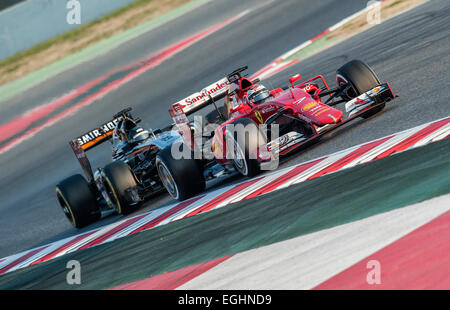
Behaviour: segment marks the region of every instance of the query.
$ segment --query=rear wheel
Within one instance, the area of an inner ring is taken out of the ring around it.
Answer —
[[[116,209],[117,213],[126,215],[130,213],[135,210],[135,206],[130,204],[130,202],[127,198],[126,190],[137,186],[137,183],[132,171],[126,163],[119,161],[115,161],[108,165],[103,168],[104,179],[105,183],[104,185],[110,199]]]
[[[253,120],[246,118],[240,118],[233,123],[234,127],[234,132],[228,131],[224,132],[227,136],[227,146],[228,148],[227,154],[231,155],[233,163],[237,171],[243,175],[249,177],[253,177],[261,172],[260,164],[256,158],[256,154],[255,152],[259,147],[267,144],[267,138],[261,131]],[[231,141],[230,147],[228,145]]]
[[[358,96],[371,89],[372,89],[381,84],[380,80],[374,71],[365,63],[359,60],[352,60],[337,70],[336,80],[339,86],[350,86],[349,90],[342,96],[344,100],[349,100]],[[381,111],[385,106],[385,104],[380,104],[377,108],[373,109],[368,112],[361,115],[362,118],[367,118]]]
[[[210,112],[205,116],[206,124],[219,124],[223,122],[224,120],[221,118],[224,117],[225,110],[224,106],[220,106],[217,111],[215,108],[214,110]],[[220,111],[220,115],[219,113]]]
[[[206,185],[201,162],[193,158],[188,159],[184,158],[176,159],[172,156],[172,146],[168,146],[157,154],[155,162],[158,174],[164,186],[170,195],[175,199],[182,201],[201,193],[201,192],[205,191]],[[181,144],[182,148],[187,146]]]
[[[64,213],[73,226],[77,228],[82,228],[100,219],[101,215],[100,209],[97,203],[96,198],[91,189],[88,183],[81,175],[77,174],[70,177],[60,182],[56,187],[56,193],[58,201]]]

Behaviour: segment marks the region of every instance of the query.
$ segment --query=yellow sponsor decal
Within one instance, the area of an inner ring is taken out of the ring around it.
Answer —
[[[263,120],[261,113],[257,110],[256,112],[255,110],[255,115],[259,122],[262,124],[264,123]]]
[[[212,151],[216,156],[216,158],[222,158],[223,153],[222,148],[222,144],[221,146],[220,139],[219,140],[218,135],[215,135],[213,139],[212,147]]]
[[[319,103],[316,102],[311,102],[303,106],[302,110],[305,111],[307,111],[314,107]]]
[[[329,110],[330,110],[330,108],[326,108],[320,111],[313,115],[318,116],[323,113]]]

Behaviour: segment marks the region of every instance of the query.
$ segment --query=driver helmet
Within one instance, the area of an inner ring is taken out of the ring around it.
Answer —
[[[150,135],[148,130],[145,130],[141,127],[136,125],[135,121],[129,118],[124,118],[126,119],[121,120],[114,131],[113,136],[114,141],[129,143],[137,142],[148,139]]]
[[[265,86],[261,85],[256,85],[247,91],[247,98],[248,102],[255,104],[257,104],[261,103],[270,96],[269,92]]]
[[[127,118],[120,120],[116,127],[114,131],[113,138],[116,138],[117,140],[124,141],[128,141],[129,135],[130,130],[136,127],[136,123],[132,120],[128,118]]]
[[[148,130],[146,130],[139,126],[137,126],[133,128],[128,132],[128,141],[131,143],[135,143],[140,142],[146,140],[150,137],[150,134]]]

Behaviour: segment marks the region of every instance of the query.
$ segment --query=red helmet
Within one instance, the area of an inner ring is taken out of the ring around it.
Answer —
[[[247,98],[248,102],[255,104],[258,104],[262,102],[270,96],[270,94],[268,90],[262,85],[256,85],[248,90],[247,93]]]

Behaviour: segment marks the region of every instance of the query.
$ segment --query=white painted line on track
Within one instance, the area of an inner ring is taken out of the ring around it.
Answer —
[[[426,145],[427,144],[431,142],[436,142],[442,139],[443,139],[450,134],[450,123],[449,123],[430,135],[419,141],[415,144],[409,148],[407,150]]]
[[[450,210],[450,195],[445,195],[426,201],[327,229],[258,248],[239,253],[181,286],[177,289],[184,290],[196,290],[200,289],[225,290],[231,289],[235,290],[256,289],[260,290],[283,289],[289,290],[310,289],[325,281],[351,266],[363,260],[367,257],[441,215]],[[366,278],[368,272],[364,269],[360,277]]]
[[[404,140],[426,127],[427,126],[419,126],[414,130],[410,132],[405,132],[401,134],[393,136],[392,138],[384,142],[380,145],[366,153],[350,163],[340,169],[341,170],[372,161],[372,160],[385,151],[393,147],[399,143]]]
[[[334,155],[328,157],[324,160],[303,172],[297,176],[286,182],[278,187],[277,186],[277,190],[288,187],[292,185],[300,183],[306,181],[310,177],[331,165],[335,162],[349,154],[359,148],[355,147],[349,149],[344,152],[340,152]]]

